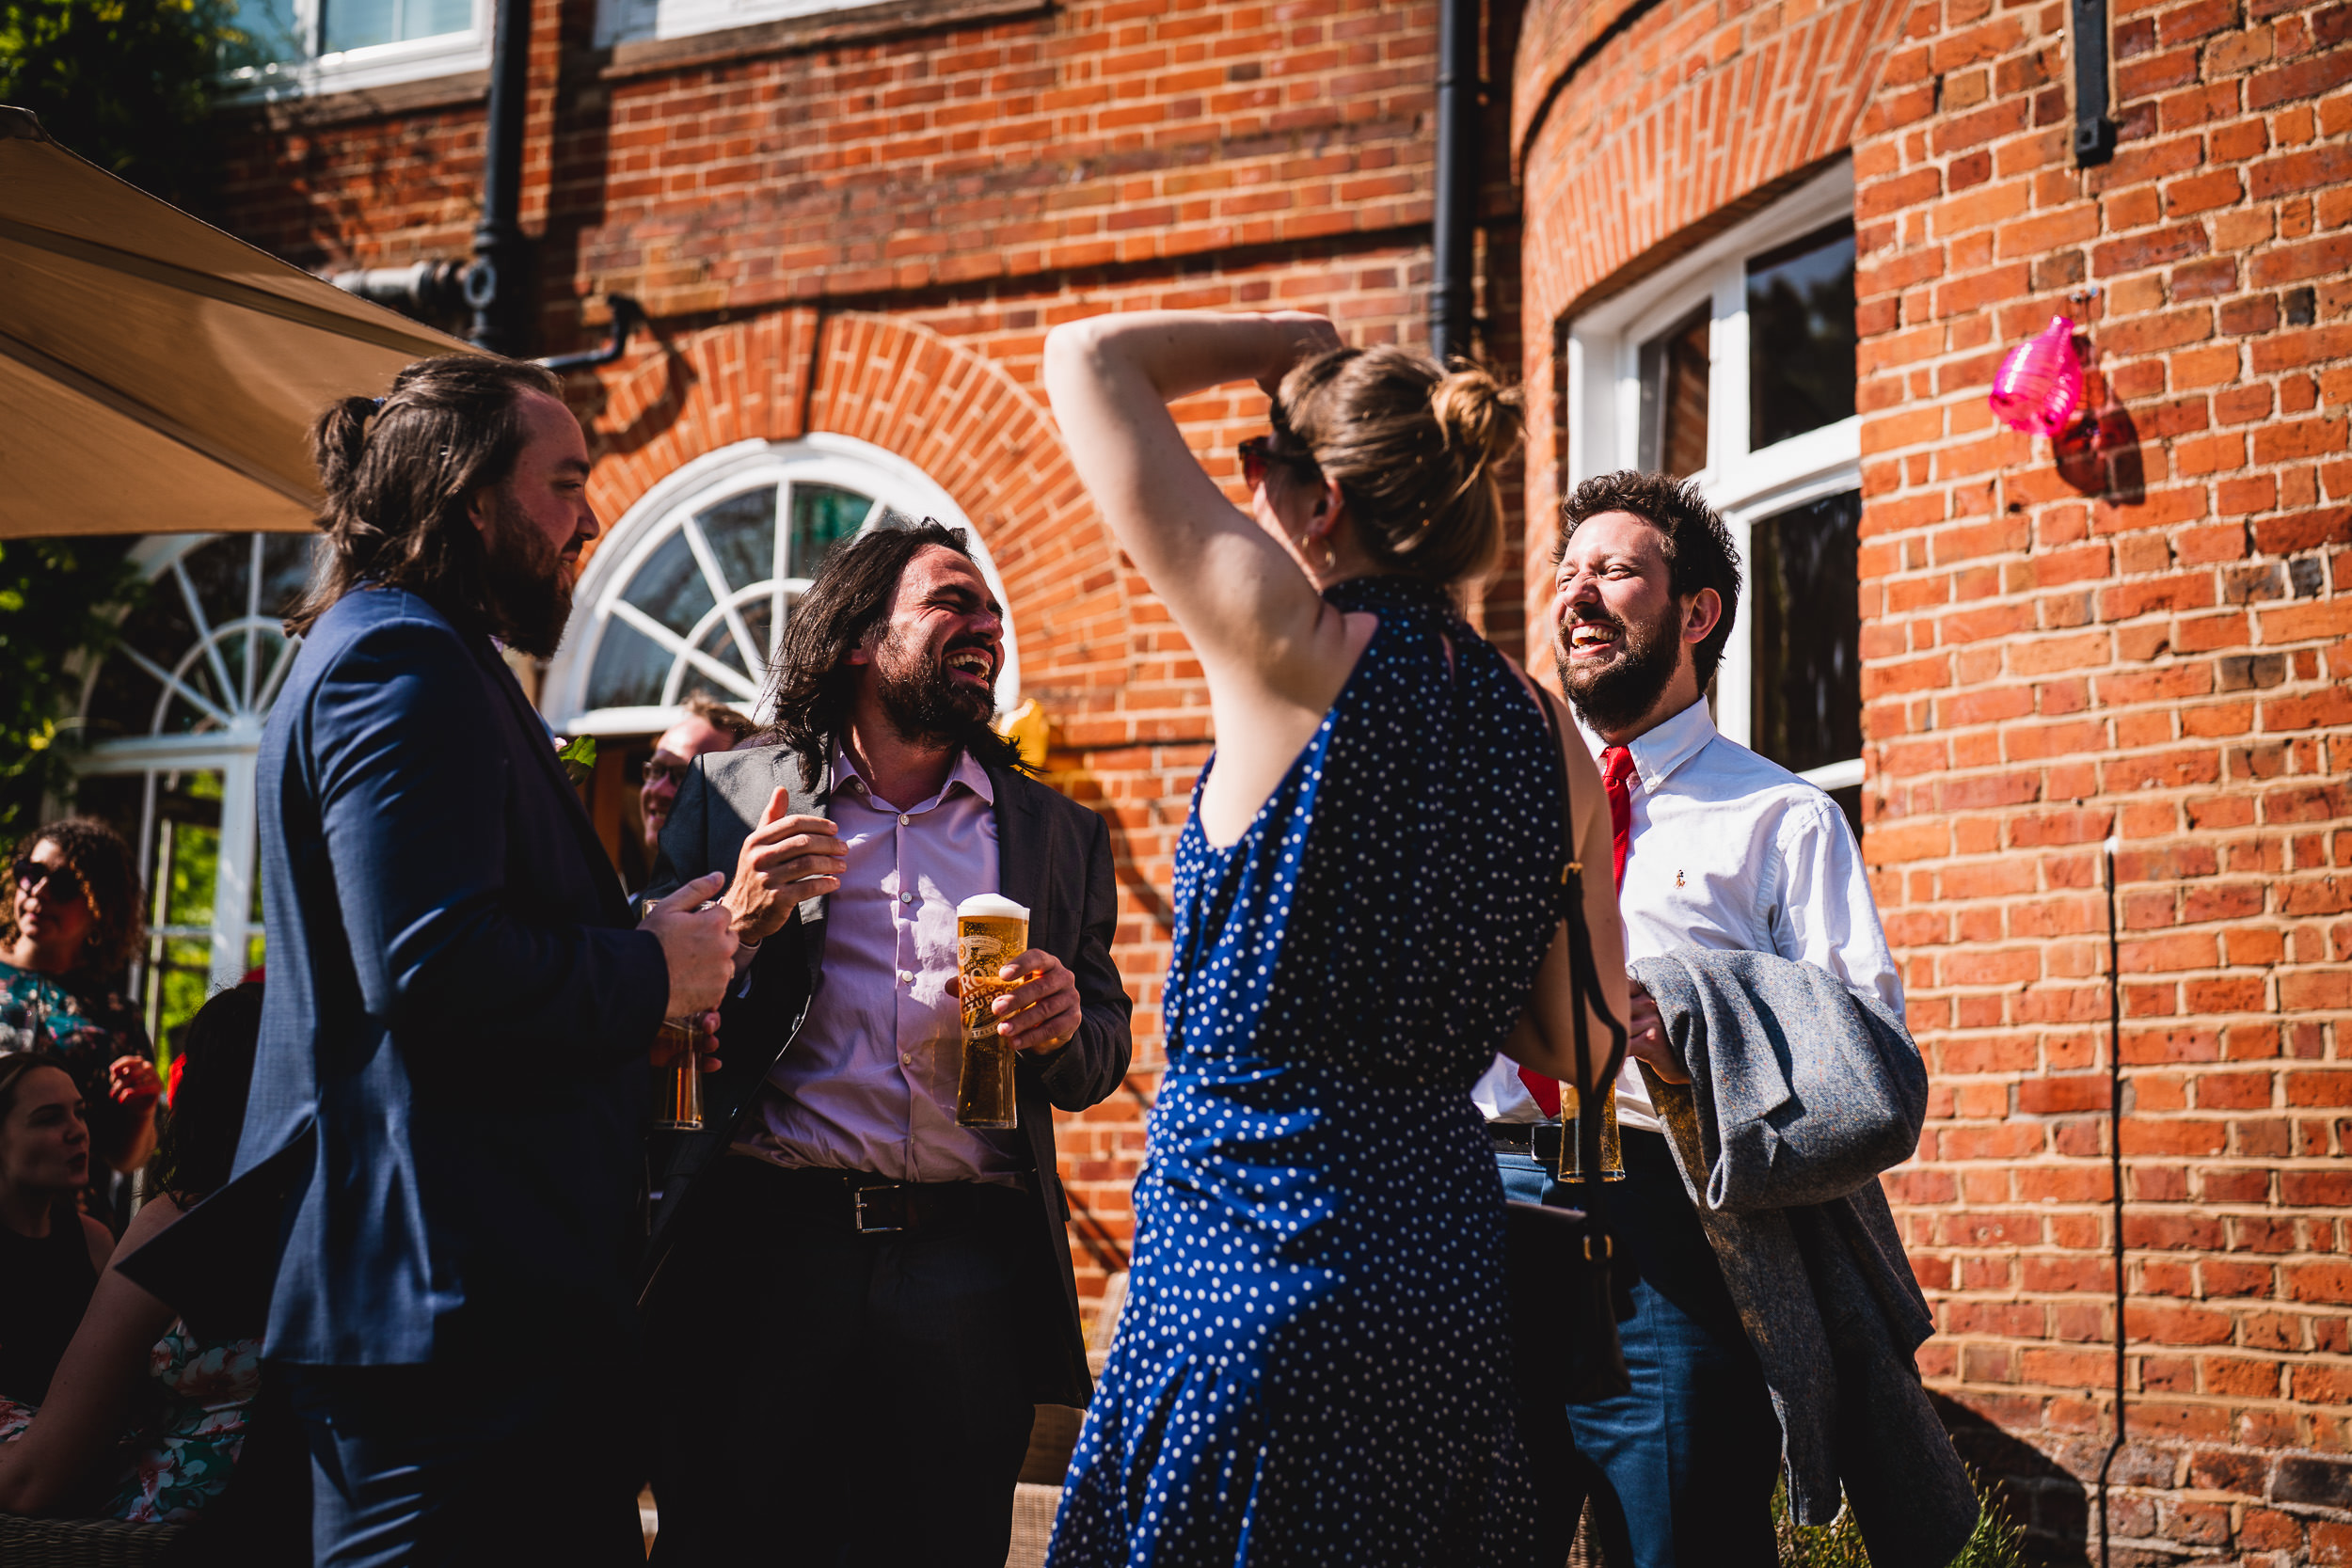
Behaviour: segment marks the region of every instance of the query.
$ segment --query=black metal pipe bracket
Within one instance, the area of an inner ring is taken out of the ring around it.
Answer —
[[[2109,34],[2106,0],[2071,0],[2070,24],[2074,71],[2074,120],[2073,150],[2077,168],[2106,164],[2113,157],[2118,132],[2109,115]]]
[[[542,367],[559,374],[614,363],[623,356],[631,328],[645,324],[646,318],[641,307],[631,296],[612,293],[604,297],[611,313],[611,338],[602,348],[542,358],[536,361]]]

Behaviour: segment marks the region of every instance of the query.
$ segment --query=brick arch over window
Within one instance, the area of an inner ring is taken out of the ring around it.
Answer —
[[[1042,700],[1060,733],[1125,682],[1132,665],[1126,578],[1114,545],[1087,500],[1043,403],[1003,366],[922,324],[889,315],[801,310],[728,323],[674,342],[607,383],[592,429],[599,450],[592,494],[600,517],[618,518],[660,479],[704,453],[749,439],[786,440],[820,431],[853,436],[906,458],[948,492],[980,531],[1005,582],[1020,637],[1025,691]]]
[[[1924,51],[1909,63],[1915,86],[1882,79],[1913,0],[1823,0],[1814,5],[1755,6],[1724,0],[1532,0],[1514,65],[1513,151],[1523,181],[1524,364],[1529,429],[1527,554],[1532,661],[1549,661],[1536,643],[1549,593],[1549,560],[1565,462],[1561,343],[1566,319],[1769,203],[1864,135],[1933,107]]]

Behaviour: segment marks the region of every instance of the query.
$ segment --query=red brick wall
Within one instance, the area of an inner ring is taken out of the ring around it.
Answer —
[[[2098,841],[2121,835],[2129,1428],[2116,1529],[2152,1561],[2190,1554],[2262,1561],[2344,1561],[2352,1546],[2352,1465],[2347,1465],[2352,1098],[2352,518],[2344,403],[2352,394],[2352,269],[2347,12],[2296,4],[2119,3],[2114,19],[2121,148],[2105,168],[2072,167],[2063,7],[1947,0],[1913,7],[1855,145],[1866,495],[1864,576],[1871,863],[1936,1079],[1935,1121],[1916,1164],[1893,1184],[1944,1331],[1922,1364],[1933,1383],[2086,1476],[2110,1430],[2104,1104],[2106,995]],[[2085,324],[2102,444],[2061,451],[1993,425],[1983,397],[1998,356],[2061,310]]]
[[[2121,150],[2105,169],[2072,167],[2063,6],[1968,0],[1742,8],[1667,1],[1610,34],[1617,6],[1534,8],[1517,75],[1522,119],[1582,49],[1592,51],[1526,141],[1525,365],[1544,419],[1530,474],[1530,518],[1542,519],[1558,496],[1554,335],[1567,316],[1740,214],[1850,139],[1856,170],[1866,506],[1861,582],[1869,779],[1865,849],[1936,1087],[1920,1155],[1887,1181],[1941,1329],[1920,1358],[1972,1456],[2002,1471],[2042,1551],[2078,1552],[2112,1420],[2103,840],[2121,836],[2129,1444],[2116,1461],[2118,1561],[2352,1560],[2351,1371],[2352,901],[2352,286],[2351,24],[2341,7],[2114,1]],[[1983,401],[1998,355],[2064,309],[2085,322],[2103,441],[2061,451],[1994,427]],[[1545,597],[1541,524],[1528,537],[1530,606]]]
[[[1902,0],[1845,0],[1826,5],[1749,5],[1740,0],[1667,0],[1645,9],[1630,0],[1541,0],[1529,8],[1513,71],[1511,146],[1523,186],[1522,372],[1529,393],[1530,433],[1525,556],[1526,611],[1539,639],[1551,587],[1549,559],[1565,465],[1564,352],[1558,331],[1579,309],[1634,281],[1757,207],[1846,149],[1900,20]]]

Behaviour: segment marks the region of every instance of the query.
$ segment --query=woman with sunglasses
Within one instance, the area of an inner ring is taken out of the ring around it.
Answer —
[[[8,903],[0,911],[0,1053],[51,1052],[73,1077],[87,1103],[93,1150],[103,1165],[125,1175],[142,1166],[155,1145],[155,1102],[163,1088],[137,1009],[122,991],[128,965],[144,938],[139,881],[128,846],[106,825],[87,818],[68,818],[45,824],[23,840],[12,861]]]
[[[1046,384],[1073,464],[1112,531],[1184,632],[1209,684],[1217,740],[1176,848],[1174,954],[1162,995],[1168,1066],[1150,1119],[1128,1298],[1072,1465],[1050,1560],[1060,1568],[1144,1563],[1518,1564],[1533,1558],[1532,1497],[1514,1426],[1501,1186],[1472,1089],[1500,1050],[1553,1080],[1576,1076],[1560,778],[1567,768],[1578,855],[1609,864],[1606,801],[1591,759],[1521,673],[1468,625],[1460,607],[1498,562],[1504,539],[1498,469],[1518,445],[1518,407],[1488,375],[1392,348],[1347,349],[1321,318],[1148,312],[1061,325],[1045,346]],[[1214,387],[1251,380],[1271,398],[1270,432],[1241,446],[1248,511],[1237,510],[1194,458],[1165,404]],[[1593,878],[1584,903],[1607,1005],[1624,1016],[1621,939],[1608,878]]]

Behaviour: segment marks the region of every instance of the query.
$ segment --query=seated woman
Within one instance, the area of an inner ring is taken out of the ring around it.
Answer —
[[[54,1373],[82,1318],[115,1242],[104,1225],[79,1212],[76,1201],[89,1180],[90,1142],[82,1090],[54,1054],[19,1053],[0,1056],[0,1410],[11,1400],[35,1404],[46,1396]]]
[[[43,825],[23,840],[6,868],[11,881],[0,910],[0,1053],[40,1053],[69,1069],[82,1092],[96,1166],[87,1205],[119,1232],[128,1217],[128,1174],[142,1167],[153,1148],[159,1081],[138,1011],[118,984],[125,967],[143,945],[142,892],[132,851],[113,830],[90,818],[67,818]]]
[[[194,1519],[225,1489],[243,1445],[248,1408],[260,1384],[260,1341],[253,1339],[209,1343],[194,1340],[170,1307],[118,1272],[104,1274],[38,1410],[0,1401],[0,1513],[34,1513],[62,1509],[138,1522],[183,1523]],[[182,1073],[154,1167],[157,1192],[135,1214],[119,1250],[125,1256],[154,1237],[229,1177],[242,1124],[260,1023],[262,985],[249,982],[213,997],[188,1024]]]

